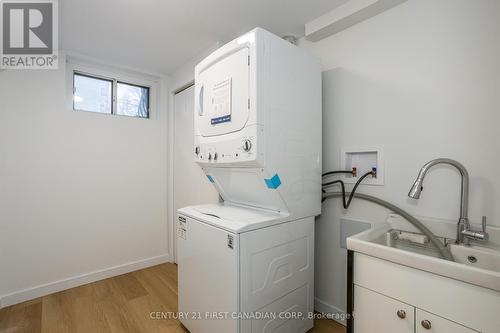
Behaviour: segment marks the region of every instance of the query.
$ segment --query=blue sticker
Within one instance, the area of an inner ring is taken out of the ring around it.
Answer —
[[[211,119],[211,125],[220,124],[218,123],[223,123],[231,121],[231,115],[225,115],[225,116],[214,118]]]
[[[279,176],[277,175],[279,174],[275,174],[272,178],[268,179],[264,179],[266,184],[268,188],[272,189],[276,189],[281,185],[281,181]]]
[[[207,175],[208,180],[212,183],[214,183],[214,180],[211,175]]]

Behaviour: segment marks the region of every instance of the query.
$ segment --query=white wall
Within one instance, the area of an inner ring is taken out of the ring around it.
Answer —
[[[301,40],[299,45],[322,59],[325,71],[324,78],[324,142],[323,166],[325,171],[339,168],[340,147],[373,144],[382,144],[385,148],[385,186],[360,186],[360,192],[372,194],[396,204],[415,215],[456,220],[458,216],[460,187],[458,173],[450,167],[437,167],[428,174],[421,200],[413,201],[407,197],[407,193],[421,166],[429,160],[438,157],[455,158],[466,166],[471,176],[470,203],[470,216],[473,222],[480,222],[481,215],[487,215],[491,224],[500,225],[500,148],[500,39],[500,2],[493,0],[409,0],[409,1],[367,21],[316,43]],[[348,212],[342,211],[339,200],[330,200],[323,205],[323,213],[317,224],[316,243],[316,296],[325,309],[345,309],[345,251],[339,247],[339,218],[346,216],[372,222],[384,221],[388,212],[367,202],[354,201]]]
[[[168,260],[167,209],[167,79],[162,79],[160,110],[149,120],[71,111],[65,107],[65,82],[64,65],[60,70],[18,71],[0,71],[0,297],[14,293],[3,300],[3,305],[32,295],[28,289],[53,282],[132,263],[136,265],[122,267],[121,271]]]

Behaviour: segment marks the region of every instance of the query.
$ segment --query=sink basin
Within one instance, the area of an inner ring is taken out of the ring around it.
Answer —
[[[453,244],[449,244],[448,246],[456,262],[478,268],[498,272],[500,272],[500,248],[497,249],[474,245],[470,246],[459,245]],[[439,252],[428,242],[421,244],[398,240],[397,235],[401,232],[392,229],[383,234],[373,238],[371,242],[401,250],[429,256],[437,258],[441,258]],[[439,238],[444,244],[444,239]]]
[[[362,232],[347,239],[347,246],[350,250],[418,269],[433,273],[494,290],[500,291],[500,247],[494,244],[478,245],[467,246],[454,244],[447,244],[456,262],[442,259],[436,249],[431,246],[427,240],[420,238],[421,242],[416,243],[405,240],[398,239],[399,231],[393,230],[389,224],[383,224],[382,226]]]
[[[454,258],[456,262],[478,268],[491,271],[500,272],[500,249],[495,249],[479,246],[464,246],[452,244],[450,249]]]
[[[373,243],[382,245],[401,250],[420,254],[438,258],[441,258],[441,256],[437,250],[428,242],[422,244],[414,243],[407,241],[399,240],[398,237],[401,231],[391,229],[386,232],[369,240]]]

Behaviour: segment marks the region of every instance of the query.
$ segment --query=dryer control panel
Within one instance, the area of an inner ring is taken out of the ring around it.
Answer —
[[[212,138],[212,140],[203,140],[195,139],[195,145],[193,151],[195,161],[206,166],[207,164],[225,166],[231,166],[237,164],[247,164],[250,166],[263,166],[264,150],[258,138],[259,133],[263,134],[263,127],[254,125],[240,132],[220,138]]]

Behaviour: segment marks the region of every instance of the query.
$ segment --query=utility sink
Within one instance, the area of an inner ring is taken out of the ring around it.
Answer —
[[[475,267],[482,269],[491,271],[500,272],[500,248],[497,249],[480,246],[464,246],[452,244],[451,247],[451,252],[456,262],[470,266]]]
[[[491,248],[476,245],[468,246],[452,244],[447,244],[455,260],[455,262],[487,270],[500,272],[500,248],[495,249],[495,247]],[[439,253],[430,243],[421,244],[398,240],[397,236],[401,231],[391,229],[384,234],[372,240],[373,243],[379,244],[402,250],[438,258],[442,258]],[[445,239],[439,239],[444,243]]]
[[[414,268],[494,290],[500,291],[500,248],[497,244],[488,242],[479,245],[473,244],[468,246],[451,243],[447,245],[456,261],[443,260],[438,252],[422,235],[416,235],[417,242],[407,240],[407,236],[399,238],[402,232],[393,229],[388,223],[379,227],[370,229],[348,238],[347,243],[347,249]],[[408,236],[407,232],[402,234]],[[440,239],[445,243],[445,239]]]

